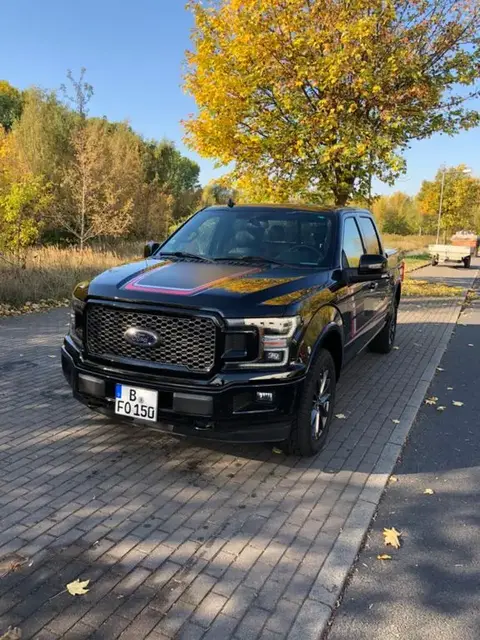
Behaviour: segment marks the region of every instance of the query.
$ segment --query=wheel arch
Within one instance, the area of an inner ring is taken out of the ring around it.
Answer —
[[[299,351],[300,359],[303,360],[309,369],[320,349],[327,349],[331,354],[334,361],[337,381],[339,379],[343,363],[344,345],[343,320],[339,310],[335,307],[331,305],[326,305],[318,310],[311,319],[304,334],[303,338]]]

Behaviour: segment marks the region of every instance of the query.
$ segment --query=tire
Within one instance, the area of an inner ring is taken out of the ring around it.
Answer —
[[[369,346],[370,350],[377,353],[386,354],[390,353],[393,348],[395,340],[397,324],[398,306],[395,299],[384,327],[383,328],[372,341]]]
[[[470,268],[471,264],[471,256],[469,256],[463,259],[464,267],[466,268]]]
[[[313,362],[307,375],[300,400],[297,415],[292,425],[289,441],[283,443],[287,453],[294,454],[306,457],[314,455],[322,449],[326,440],[332,419],[334,409],[336,382],[336,369],[332,356],[328,350],[320,349]]]
[[[432,259],[431,264],[433,266],[437,266],[438,264],[438,260],[434,259]]]

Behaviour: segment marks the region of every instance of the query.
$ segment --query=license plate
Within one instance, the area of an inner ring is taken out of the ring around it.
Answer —
[[[115,393],[115,413],[119,415],[155,422],[157,421],[158,391],[129,386],[121,384],[116,384]]]

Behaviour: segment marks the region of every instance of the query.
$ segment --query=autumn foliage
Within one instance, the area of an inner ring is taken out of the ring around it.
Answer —
[[[249,200],[319,199],[344,204],[350,197],[368,194],[372,175],[391,183],[405,168],[402,152],[413,139],[422,139],[440,131],[451,134],[479,123],[478,112],[468,109],[467,100],[476,95],[475,83],[479,76],[479,6],[477,0],[275,0],[190,0],[189,5],[195,20],[191,51],[187,53],[185,88],[196,100],[198,112],[185,123],[187,143],[203,156],[214,158],[222,165],[234,164],[231,180]]]
[[[59,242],[84,249],[86,244],[94,239],[103,240],[164,238],[172,224],[194,212],[202,197],[199,181],[199,165],[185,157],[168,141],[147,140],[135,133],[127,122],[114,122],[89,116],[89,102],[94,89],[83,80],[85,69],[77,81],[69,71],[68,79],[71,86],[62,93],[33,88],[20,92],[5,81],[0,81],[0,261],[12,263],[22,269],[26,266],[27,248],[36,243]]]

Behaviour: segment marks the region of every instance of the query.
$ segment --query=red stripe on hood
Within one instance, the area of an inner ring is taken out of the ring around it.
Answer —
[[[254,267],[249,269],[232,273],[199,286],[192,288],[170,288],[161,286],[149,285],[140,285],[141,281],[151,274],[151,272],[143,273],[136,277],[122,287],[127,290],[155,293],[162,293],[170,295],[176,295],[181,296],[194,295],[200,292],[230,280],[236,278],[261,271],[262,270]],[[164,269],[175,263],[169,263],[168,264],[158,267]]]

